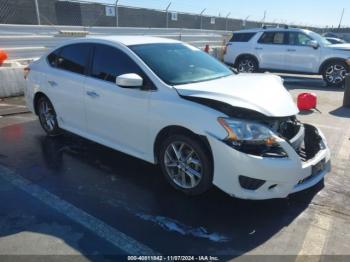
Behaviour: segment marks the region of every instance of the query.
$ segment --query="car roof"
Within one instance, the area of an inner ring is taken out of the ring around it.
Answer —
[[[149,36],[129,35],[115,35],[101,36],[97,36],[93,35],[95,36],[88,36],[84,39],[91,40],[101,40],[113,42],[122,44],[127,46],[136,45],[146,44],[167,43],[180,43],[182,42],[176,40],[165,38],[155,37]]]
[[[262,28],[248,29],[236,31],[232,32],[235,33],[250,33],[267,32],[274,32],[279,31],[277,32],[284,31],[289,32],[294,31],[305,32],[309,32],[309,30],[298,28],[288,27],[290,28],[280,27],[268,27],[266,28]]]

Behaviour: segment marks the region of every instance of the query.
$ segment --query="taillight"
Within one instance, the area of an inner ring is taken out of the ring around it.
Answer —
[[[26,80],[29,74],[31,69],[29,68],[31,67],[25,67],[24,70],[24,79]]]

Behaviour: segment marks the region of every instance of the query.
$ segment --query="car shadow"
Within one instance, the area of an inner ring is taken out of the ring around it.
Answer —
[[[252,201],[233,198],[215,188],[203,195],[195,197],[188,197],[172,189],[163,178],[159,169],[154,166],[134,158],[96,144],[71,134],[66,134],[62,137],[54,139],[45,137],[39,139],[45,161],[47,167],[54,170],[57,176],[65,165],[64,160],[67,155],[71,156],[74,160],[86,164],[86,169],[99,170],[102,176],[109,177],[114,176],[117,183],[113,183],[100,185],[106,194],[112,207],[125,209],[136,222],[140,218],[148,218],[135,224],[146,228],[150,226],[154,227],[154,237],[150,246],[156,245],[155,249],[168,253],[181,252],[181,254],[190,254],[197,251],[206,250],[213,254],[231,257],[239,256],[251,250],[265,242],[290,223],[307,208],[316,193],[324,187],[322,182],[310,190],[291,195],[288,199],[280,199],[261,201]],[[203,228],[204,238],[199,237],[196,242],[192,240],[199,236],[192,232]],[[214,235],[223,237],[217,241],[208,241],[209,237]],[[168,228],[167,223],[175,224],[180,230]],[[167,238],[168,246],[161,243],[162,235]],[[182,245],[177,244],[180,237]],[[170,246],[177,246],[176,250]],[[143,232],[144,228],[137,231]]]
[[[284,83],[286,87],[290,90],[304,89],[326,91],[341,92],[345,91],[343,87],[329,87],[322,79],[309,77],[301,76],[286,76],[282,75],[280,76],[284,79]]]
[[[307,208],[314,197],[323,187],[323,182],[308,190],[291,195],[287,198],[262,201],[252,201],[233,198],[214,187],[207,193],[196,197],[189,197],[172,189],[164,179],[158,167],[69,133],[59,137],[51,138],[44,135],[36,122],[21,124],[23,131],[20,137],[8,141],[0,134],[4,146],[0,149],[0,153],[8,156],[0,161],[8,166],[14,166],[18,174],[53,193],[64,200],[157,251],[163,254],[214,255],[228,259],[243,255],[266,242],[291,223]],[[71,244],[61,233],[57,237]],[[281,251],[284,248],[281,242]]]
[[[345,118],[350,118],[350,108],[344,107],[340,107],[328,113],[334,116]]]

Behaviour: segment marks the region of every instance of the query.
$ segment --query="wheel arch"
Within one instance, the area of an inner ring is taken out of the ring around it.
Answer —
[[[158,158],[160,146],[163,140],[170,135],[177,134],[187,135],[196,139],[202,144],[209,155],[212,162],[214,165],[212,151],[208,140],[206,136],[202,135],[199,135],[195,133],[191,130],[182,126],[174,125],[169,126],[165,127],[159,131],[156,137],[153,148],[154,158],[156,164],[157,164],[159,160]]]
[[[345,63],[349,70],[349,67],[346,62],[346,59],[338,57],[332,57],[334,58],[329,58],[324,61],[319,68],[319,74],[323,74],[323,71],[328,64],[332,62],[341,62]]]

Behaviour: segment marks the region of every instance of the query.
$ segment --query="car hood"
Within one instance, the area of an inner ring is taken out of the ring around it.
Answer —
[[[187,97],[207,99],[219,101],[235,107],[243,108],[256,111],[270,117],[283,117],[295,115],[299,112],[291,96],[284,86],[282,78],[274,75],[266,74],[240,74],[209,81],[175,86],[180,95]]]
[[[350,44],[348,43],[344,43],[346,44],[336,44],[330,45],[327,47],[334,49],[348,51],[350,51]]]

